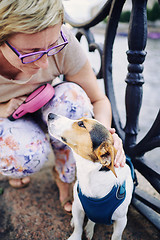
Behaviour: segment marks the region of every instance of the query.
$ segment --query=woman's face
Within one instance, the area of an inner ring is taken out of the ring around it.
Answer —
[[[13,46],[14,48],[18,50],[18,52],[22,54],[22,55],[30,53],[39,51],[46,50],[54,45],[57,41],[60,36],[61,23],[56,25],[48,28],[40,32],[32,34],[27,34],[19,33],[15,34],[11,37],[8,40],[9,44]],[[32,75],[36,73],[41,68],[46,69],[48,66],[48,57],[46,54],[44,55],[38,60],[34,62],[26,64],[23,64],[16,54],[12,51],[6,43],[0,47],[1,51],[6,60],[13,66],[17,69],[23,72],[27,75]]]

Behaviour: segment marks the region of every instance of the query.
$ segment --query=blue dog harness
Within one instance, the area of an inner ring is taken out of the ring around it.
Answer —
[[[124,181],[122,185],[115,185],[112,189],[105,197],[98,199],[99,198],[94,198],[86,197],[86,196],[82,194],[81,190],[78,183],[77,189],[78,195],[84,210],[86,214],[89,219],[96,223],[106,224],[109,225],[113,223],[112,218],[111,220],[114,211],[122,204],[125,199],[126,195],[126,182]],[[136,175],[135,177],[134,168],[130,158],[126,155],[126,162],[129,166],[131,170],[131,173],[133,181],[135,181]]]
[[[111,191],[104,197],[99,199],[97,198],[93,198],[87,197],[84,195],[83,195],[79,186],[79,184],[77,188],[79,198],[86,214],[89,219],[96,223],[106,224],[108,225],[112,224],[112,219],[111,221],[112,215],[113,213],[118,206],[121,205],[124,200],[126,196],[126,191],[125,186],[126,182],[123,183],[123,184],[119,186],[119,185],[113,187]]]

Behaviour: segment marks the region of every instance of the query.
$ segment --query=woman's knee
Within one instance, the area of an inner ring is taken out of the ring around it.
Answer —
[[[14,121],[16,122],[11,122],[7,119],[0,119],[0,172],[5,175],[18,178],[26,176],[31,174],[40,170],[46,160],[50,150],[50,146],[47,139],[45,135],[38,125],[33,122],[26,119],[21,119]]]
[[[42,108],[42,112],[44,121],[47,121],[47,117],[49,112],[53,112],[59,115],[62,115],[72,119],[78,119],[82,117],[92,117],[93,115],[93,107],[90,101],[90,100],[84,90],[78,85],[74,83],[70,82],[64,82],[54,87],[56,88],[55,89],[55,95],[53,99],[47,104]]]

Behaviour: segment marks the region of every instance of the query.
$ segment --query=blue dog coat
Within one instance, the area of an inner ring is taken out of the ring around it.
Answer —
[[[83,195],[79,186],[79,184],[77,188],[79,198],[86,214],[89,219],[96,223],[100,223],[109,225],[112,224],[112,219],[111,221],[112,215],[115,210],[124,200],[126,196],[126,190],[125,186],[126,182],[124,181],[125,182],[121,185],[114,186],[110,192],[104,197],[99,199],[97,198],[93,198],[87,197],[84,195]]]
[[[104,197],[99,199],[97,198],[93,198],[87,197],[83,195],[79,186],[78,184],[77,189],[77,190],[79,198],[86,214],[89,219],[96,223],[106,224],[108,225],[112,224],[113,221],[111,220],[113,213],[122,203],[125,199],[126,195],[126,182],[124,181],[125,182],[121,185],[115,185],[109,193]],[[134,171],[134,167],[131,161],[130,157],[126,156],[126,162],[129,166],[131,170],[131,175],[135,186],[138,184],[136,178],[135,172]]]

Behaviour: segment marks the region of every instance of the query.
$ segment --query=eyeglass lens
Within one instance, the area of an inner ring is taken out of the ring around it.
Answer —
[[[45,53],[36,53],[38,54],[31,55],[23,58],[23,63],[27,63],[35,61],[41,58],[44,54]],[[62,46],[57,46],[57,47],[52,49],[49,51],[48,51],[47,55],[50,56],[51,56],[61,51],[65,46],[66,45],[60,45]]]

